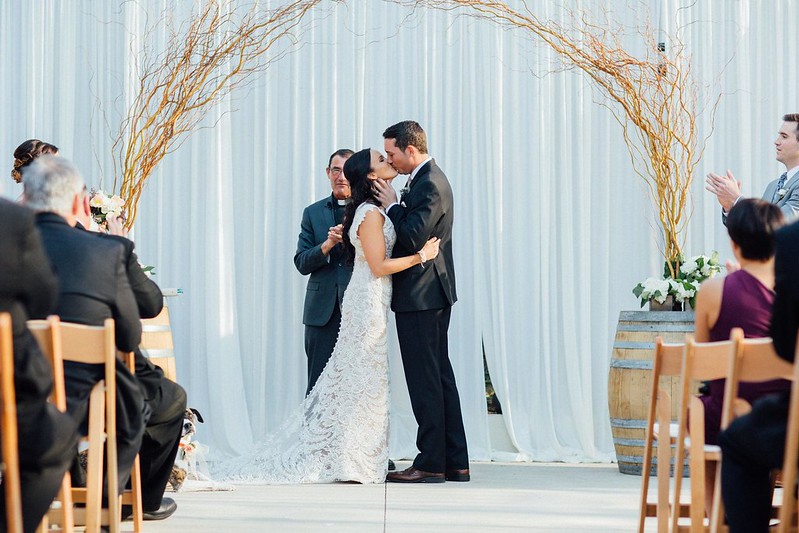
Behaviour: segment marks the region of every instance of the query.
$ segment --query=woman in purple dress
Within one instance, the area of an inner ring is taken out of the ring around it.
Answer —
[[[742,328],[746,338],[768,337],[774,296],[774,269],[775,233],[784,223],[784,217],[780,209],[774,205],[759,199],[740,199],[730,211],[727,220],[727,227],[733,253],[739,265],[738,269],[723,277],[712,278],[703,283],[697,294],[695,310],[695,337],[697,342],[720,341],[729,340],[732,328]],[[709,383],[709,393],[699,396],[705,408],[705,440],[707,444],[716,444],[720,428],[725,380],[714,380]],[[789,389],[791,383],[782,379],[759,383],[740,383],[738,395],[750,404],[759,397]],[[707,463],[706,480],[708,484],[706,495],[711,499],[715,472],[715,463]]]

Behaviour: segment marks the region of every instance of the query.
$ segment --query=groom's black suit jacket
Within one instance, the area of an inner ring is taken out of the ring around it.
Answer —
[[[453,200],[451,187],[446,177],[434,160],[430,160],[418,172],[412,181],[408,192],[403,195],[400,203],[389,210],[388,215],[397,229],[397,240],[392,253],[394,258],[415,255],[431,237],[437,237],[441,240],[439,255],[423,265],[418,265],[392,275],[393,285],[392,310],[396,312],[406,312],[445,308],[454,304],[457,300],[454,266],[452,250]]]

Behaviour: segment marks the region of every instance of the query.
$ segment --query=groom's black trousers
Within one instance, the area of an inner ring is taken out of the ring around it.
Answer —
[[[414,467],[427,472],[442,473],[452,470],[469,468],[467,447],[458,392],[452,367],[448,355],[447,335],[451,313],[451,306],[442,309],[408,312],[397,312],[395,316],[404,369],[413,411],[419,426],[416,445],[420,452],[414,461]]]

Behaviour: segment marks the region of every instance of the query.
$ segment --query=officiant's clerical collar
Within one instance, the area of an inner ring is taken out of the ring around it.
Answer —
[[[351,202],[351,198],[347,198],[345,199],[336,199],[337,205],[340,206],[345,206]]]

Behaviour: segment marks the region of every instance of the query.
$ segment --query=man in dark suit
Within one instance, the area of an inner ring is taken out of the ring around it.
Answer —
[[[141,326],[138,307],[125,268],[125,248],[120,243],[98,237],[74,227],[79,215],[86,212],[88,202],[82,177],[71,163],[57,156],[45,155],[36,159],[24,172],[24,202],[37,211],[36,224],[40,232],[45,251],[59,278],[59,292],[55,312],[63,321],[101,326],[106,318],[114,318],[116,347],[123,353],[137,349],[141,339]],[[139,384],[121,360],[117,360],[116,366],[119,491],[128,482],[133,461],[141,446],[145,423],[149,415]],[[80,423],[84,435],[87,429],[88,399],[91,388],[104,376],[101,366],[65,362],[65,380],[68,412]]]
[[[756,402],[750,413],[735,420],[719,437],[723,455],[722,468],[722,492],[730,533],[754,533],[767,531],[771,512],[771,493],[770,470],[783,467],[789,400],[790,393],[787,391],[778,395],[766,397]],[[780,357],[793,362],[799,327],[799,266],[795,260],[799,255],[799,223],[794,223],[778,231],[775,261],[775,297],[772,316],[771,333],[776,351]]]
[[[344,292],[352,274],[352,265],[345,264],[342,240],[342,225],[345,207],[351,195],[349,183],[342,171],[345,161],[354,153],[351,149],[341,149],[331,154],[326,172],[331,184],[332,194],[304,209],[294,262],[297,269],[302,275],[310,275],[307,285],[303,317],[305,328],[305,348],[308,361],[308,381],[306,396],[310,392],[328,361],[336,343],[341,319],[340,307]]]
[[[135,377],[140,385],[151,414],[147,422],[140,452],[143,516],[145,520],[160,520],[171,516],[178,507],[173,498],[163,497],[179,446],[187,401],[184,389],[172,381],[165,378],[162,369],[154,365],[136,347],[134,351],[135,365]],[[91,234],[120,243],[124,247],[125,270],[138,306],[139,316],[144,319],[156,317],[163,309],[163,296],[158,285],[145,274],[134,251],[134,243],[125,237],[100,233]],[[128,513],[129,509],[123,509],[123,514]]]
[[[68,415],[60,412],[48,400],[53,384],[51,368],[25,325],[30,316],[45,316],[53,309],[58,292],[57,281],[50,267],[34,224],[34,212],[16,204],[0,199],[0,312],[9,312],[12,317],[14,357],[14,380],[16,392],[18,434],[24,532],[31,532],[35,530],[58,491],[61,481],[75,454],[78,437],[76,422]],[[6,531],[4,484],[0,484],[0,531]]]
[[[762,199],[778,206],[782,210],[788,223],[799,218],[799,113],[785,114],[782,125],[774,142],[776,151],[776,159],[785,166],[786,171],[779,178],[772,181],[768,184],[763,195]],[[706,189],[715,195],[722,207],[722,221],[726,225],[727,213],[741,197],[740,184],[731,172],[727,171],[726,175],[722,176],[711,172],[706,177]]]
[[[393,275],[392,309],[396,314],[396,324],[405,374],[414,414],[419,426],[417,436],[418,454],[411,467],[403,471],[388,474],[387,480],[395,482],[424,482],[469,481],[468,451],[455,376],[449,359],[447,337],[452,305],[457,301],[452,247],[453,200],[451,187],[445,175],[427,152],[426,134],[416,121],[404,121],[388,128],[383,134],[387,160],[400,174],[411,174],[398,204],[395,190],[388,183],[376,182],[377,194],[396,230],[397,238],[392,257],[415,255],[432,236],[440,238],[440,253],[435,259]]]

